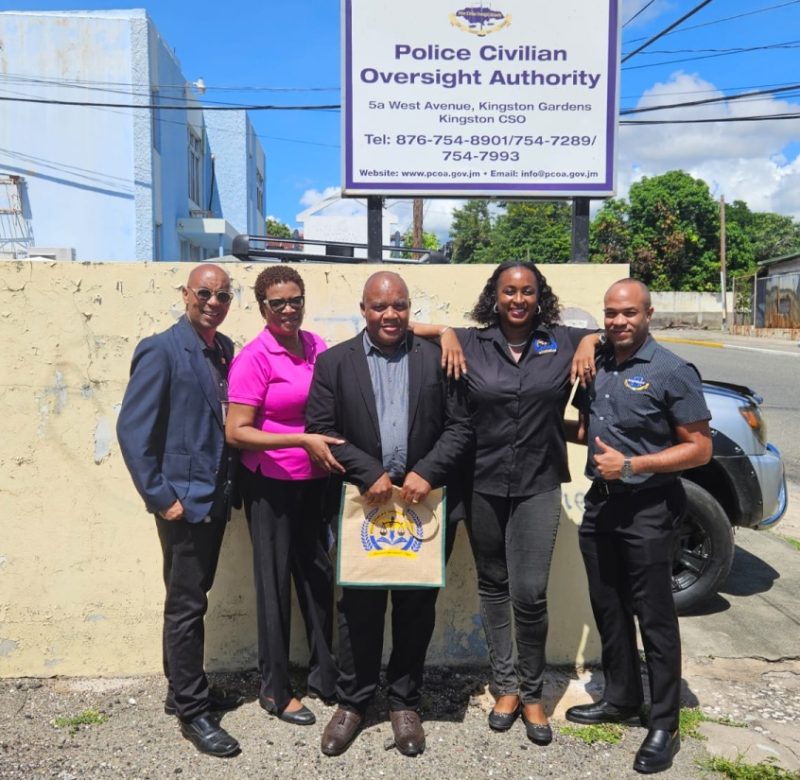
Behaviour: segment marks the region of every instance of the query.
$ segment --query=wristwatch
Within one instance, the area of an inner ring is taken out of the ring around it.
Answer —
[[[634,475],[631,458],[625,458],[621,470],[621,480],[626,481],[632,478]]]

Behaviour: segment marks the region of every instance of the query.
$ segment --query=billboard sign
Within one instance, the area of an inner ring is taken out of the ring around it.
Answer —
[[[613,195],[618,93],[618,0],[560,0],[556,3],[533,0],[502,0],[471,5],[459,0],[407,0],[394,6],[367,0],[342,0],[343,68],[343,190],[345,195],[472,196],[522,197],[603,196]]]

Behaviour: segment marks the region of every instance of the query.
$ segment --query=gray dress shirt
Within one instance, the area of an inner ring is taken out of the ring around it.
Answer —
[[[366,331],[363,332],[363,343],[376,404],[382,449],[382,465],[393,482],[400,483],[405,478],[407,455],[409,383],[408,370],[408,343],[405,339],[392,355],[386,355],[370,339]]]

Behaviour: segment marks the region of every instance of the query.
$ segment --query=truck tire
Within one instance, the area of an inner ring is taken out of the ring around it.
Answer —
[[[725,512],[717,500],[705,489],[687,480],[682,479],[687,496],[687,510],[679,529],[674,551],[672,584],[675,607],[679,615],[686,614],[695,610],[715,594],[725,581],[731,569],[734,550],[733,529]]]

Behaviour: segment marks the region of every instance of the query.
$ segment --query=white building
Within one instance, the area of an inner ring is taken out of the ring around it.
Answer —
[[[199,90],[187,81],[176,58],[144,10],[60,12],[0,12],[0,97],[4,97],[0,128],[0,256],[11,257],[37,254],[93,260],[198,260],[228,252],[234,234],[264,232],[265,155],[245,112],[205,112],[198,107]]]

